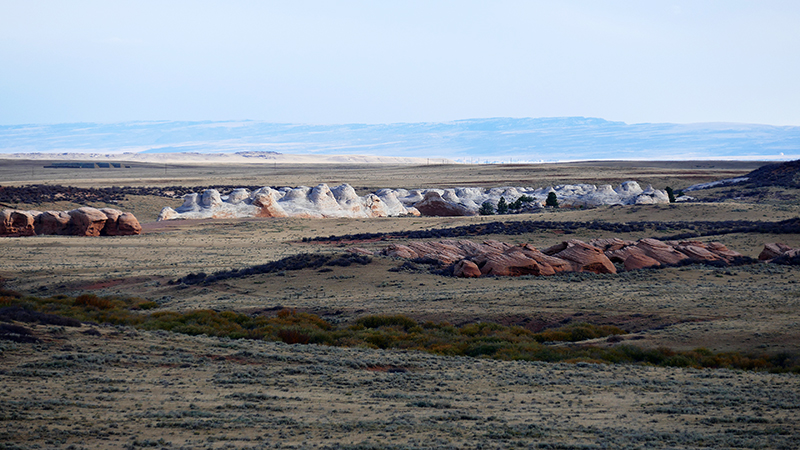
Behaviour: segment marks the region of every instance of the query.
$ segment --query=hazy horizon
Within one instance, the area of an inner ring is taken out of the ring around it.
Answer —
[[[722,123],[690,124],[629,124],[588,117],[553,117],[549,118],[488,118],[451,121],[383,124],[344,124],[326,125],[279,123],[260,121],[134,121],[105,124],[97,123],[14,125],[0,126],[0,154],[19,153],[224,153],[270,151],[285,154],[358,155],[428,158],[444,158],[464,162],[533,162],[602,159],[657,159],[680,160],[703,159],[775,160],[800,158],[800,127]]]

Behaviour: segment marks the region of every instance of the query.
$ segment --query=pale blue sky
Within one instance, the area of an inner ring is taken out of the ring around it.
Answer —
[[[82,1],[0,0],[0,124],[79,122],[113,122],[133,120],[209,120],[248,119],[301,123],[372,123],[440,121],[482,117],[528,117],[587,116],[627,122],[741,122],[800,126],[800,1],[597,1],[434,1]]]

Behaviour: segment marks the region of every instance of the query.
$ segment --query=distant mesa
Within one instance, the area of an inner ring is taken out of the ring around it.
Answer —
[[[281,155],[283,153],[272,151],[242,151],[238,152],[235,152],[235,155],[251,158],[268,158],[273,157],[277,155]]]
[[[500,276],[520,276],[525,275],[546,276],[570,272],[588,272],[600,274],[615,274],[618,270],[615,264],[620,264],[625,271],[679,265],[690,263],[709,263],[725,266],[736,263],[744,258],[740,253],[731,250],[719,242],[679,241],[661,241],[654,239],[643,239],[635,242],[615,238],[594,240],[587,243],[579,240],[569,240],[541,250],[527,244],[515,245],[494,240],[489,240],[479,243],[470,240],[416,241],[403,245],[393,244],[376,253],[380,255],[412,260],[433,260],[452,268],[452,275],[459,277]],[[353,252],[364,253],[364,249],[354,247]]]
[[[484,188],[466,187],[443,189],[384,189],[359,197],[352,186],[345,184],[331,188],[324,183],[313,187],[302,186],[278,188],[263,187],[253,191],[243,188],[236,189],[227,195],[221,195],[219,191],[212,189],[186,195],[182,206],[176,209],[164,207],[157,220],[224,218],[275,217],[342,218],[365,218],[413,215],[438,216],[464,216],[477,215],[485,201],[497,205],[501,198],[509,205],[523,198],[528,201],[518,203],[517,213],[542,209],[549,193],[554,191],[561,206],[575,208],[590,208],[603,205],[656,204],[670,202],[667,193],[649,186],[643,190],[636,181],[627,181],[615,188],[610,185],[593,186],[588,184],[566,185],[541,188],[519,187]]]
[[[13,237],[44,235],[108,236],[139,235],[142,229],[137,219],[133,214],[110,208],[99,209],[88,207],[82,207],[68,211],[26,211],[7,209],[0,211],[0,236]]]

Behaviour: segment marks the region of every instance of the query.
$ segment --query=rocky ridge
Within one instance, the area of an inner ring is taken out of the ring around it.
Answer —
[[[251,191],[245,188],[234,189],[229,195],[222,195],[215,189],[184,195],[184,204],[176,209],[164,207],[157,220],[254,217],[365,218],[409,215],[452,216],[477,215],[482,204],[487,201],[495,205],[503,198],[509,204],[524,196],[531,200],[524,203],[522,210],[532,210],[543,208],[549,192],[555,192],[561,207],[588,208],[604,205],[669,203],[667,192],[648,186],[643,190],[636,181],[627,181],[615,188],[610,185],[598,186],[583,184],[539,188],[517,187],[490,188],[466,187],[442,189],[383,189],[359,197],[352,186],[344,184],[331,188],[326,185],[273,188],[264,187]]]
[[[480,243],[468,240],[417,241],[406,244],[392,244],[377,253],[381,255],[412,260],[434,261],[452,268],[453,275],[459,277],[539,275],[543,276],[566,272],[585,272],[613,274],[619,270],[615,264],[620,264],[625,271],[666,266],[674,266],[689,263],[707,263],[729,265],[746,258],[739,253],[731,250],[719,242],[679,241],[662,241],[648,238],[635,241],[610,238],[593,240],[587,243],[579,240],[568,240],[556,245],[540,250],[528,244],[514,245],[494,240],[487,240]],[[350,251],[364,253],[363,249],[354,248]]]
[[[7,209],[0,211],[0,236],[12,237],[42,235],[114,236],[127,235],[137,235],[141,233],[141,225],[133,214],[110,208],[97,209],[90,207],[83,207],[68,211],[26,211]]]

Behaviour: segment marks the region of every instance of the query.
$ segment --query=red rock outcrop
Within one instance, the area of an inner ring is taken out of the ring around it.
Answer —
[[[28,236],[35,235],[34,216],[31,212],[5,209],[5,210],[0,211],[0,235],[5,236]]]
[[[455,277],[470,278],[479,277],[483,274],[477,264],[471,261],[467,260],[461,260],[455,264],[453,273]]]
[[[77,209],[69,211],[71,218],[70,222],[72,231],[70,234],[84,236],[100,236],[101,232],[105,226],[107,218],[100,210],[90,207],[82,207]]]
[[[535,275],[551,275],[555,274],[554,269],[546,263],[541,262],[527,256],[521,252],[510,252],[508,253],[487,253],[477,258],[476,265],[479,268],[482,275],[508,276]]]
[[[669,244],[676,250],[693,260],[700,261],[718,261],[722,259],[720,256],[708,250],[705,244],[701,242],[692,241],[688,242],[670,242]]]
[[[610,273],[617,273],[615,266],[604,253],[601,249],[578,240],[570,240],[544,250],[543,253],[570,262],[572,266],[572,271],[577,272]]]
[[[723,244],[718,242],[710,242],[705,244],[706,248],[715,254],[721,257],[727,262],[731,262],[737,258],[743,257],[743,255],[739,253],[729,249]]]
[[[100,210],[107,218],[105,225],[101,232],[101,235],[113,236],[130,235],[140,234],[142,228],[138,221],[133,214],[109,208],[104,208]]]
[[[791,247],[783,243],[769,243],[765,244],[764,248],[760,254],[759,253],[758,259],[763,261],[770,260],[783,254],[791,250]]]
[[[440,194],[434,191],[430,191],[425,194],[424,199],[412,205],[423,215],[428,216],[472,216],[478,214],[464,206],[447,201],[442,198]]]
[[[643,269],[662,266],[660,262],[646,255],[644,251],[634,245],[635,243],[620,249],[604,252],[612,262],[622,263],[626,271]]]
[[[637,242],[636,246],[645,252],[646,255],[656,260],[665,265],[675,265],[684,260],[689,259],[689,256],[677,250],[668,244],[658,240],[650,238],[645,238]]]
[[[555,273],[566,272],[571,270],[572,266],[570,262],[560,258],[548,255],[532,246],[528,244],[521,244],[521,245],[513,247],[508,252],[521,252],[530,258],[535,260],[541,264],[545,264],[551,267]]]
[[[773,243],[771,244],[766,244],[764,249],[759,256],[759,260],[763,260],[769,262],[778,262],[784,264],[797,264],[800,259],[800,248],[792,248],[785,244],[781,243]]]
[[[637,242],[614,239],[592,240],[593,245],[577,240],[565,241],[540,251],[528,244],[514,245],[494,240],[489,240],[479,243],[468,240],[445,240],[438,242],[411,242],[406,245],[392,244],[380,253],[384,255],[407,259],[425,258],[437,260],[444,264],[453,264],[454,276],[473,277],[483,275],[506,276],[535,275],[547,276],[562,272],[591,272],[601,274],[617,274],[615,263],[622,264],[625,271],[673,265],[683,262],[704,262],[729,263],[743,256],[718,242],[680,241],[663,242],[653,239],[643,239]]]
[[[712,242],[706,243],[698,241],[668,241],[664,242],[653,239],[643,239],[619,249],[605,252],[610,260],[624,264],[625,270],[633,270],[652,267],[675,265],[686,261],[697,262],[722,262],[729,263],[743,256],[739,253],[728,249],[725,245],[718,242]]]
[[[38,235],[65,235],[69,233],[70,216],[68,212],[62,211],[46,211],[36,217],[35,224],[35,233]]]
[[[382,255],[388,256],[406,259],[412,259],[419,258],[418,254],[408,246],[397,244],[392,244],[384,250]]]
[[[454,264],[454,275],[462,277],[474,277],[482,275],[507,276],[534,275],[552,275],[556,273],[575,270],[576,262],[547,255],[527,244],[514,245],[490,239],[480,244],[469,240],[446,240],[438,242],[412,242],[407,245],[393,244],[384,249],[380,254],[406,259],[427,258],[436,260],[446,264]],[[581,270],[588,269],[593,270],[592,261],[580,266]],[[596,249],[603,258],[602,252]]]
[[[635,244],[634,241],[623,240],[618,238],[605,238],[603,239],[595,239],[588,242],[589,245],[596,247],[606,252],[612,251],[619,250],[624,248]]]
[[[68,212],[60,211],[44,211],[46,212],[7,210],[0,211],[0,236],[66,235],[96,236],[105,235],[112,236],[141,234],[142,227],[133,214],[112,209],[99,210],[91,207],[82,207]]]

